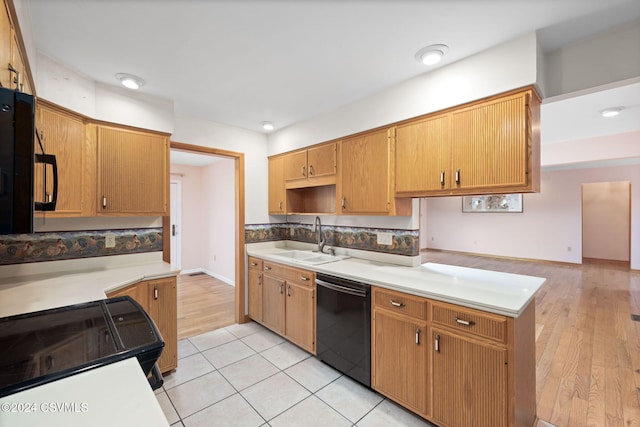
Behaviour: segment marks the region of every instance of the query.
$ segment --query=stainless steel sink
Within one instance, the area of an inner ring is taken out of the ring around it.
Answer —
[[[337,261],[348,258],[350,256],[342,255],[331,255],[312,251],[292,250],[293,251],[281,252],[273,255],[273,256],[285,258],[298,263],[312,265],[318,265]]]

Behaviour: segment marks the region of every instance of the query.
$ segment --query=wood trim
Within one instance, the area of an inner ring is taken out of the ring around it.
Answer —
[[[245,237],[244,233],[245,219],[245,176],[244,153],[235,152],[226,150],[172,141],[170,143],[170,149],[173,149],[195,153],[213,155],[229,158],[235,160],[235,225],[236,229],[235,248],[235,318],[237,323],[246,323],[249,319],[245,312]],[[165,222],[163,219],[163,235],[166,236],[170,233],[169,226],[169,221]],[[165,257],[163,246],[163,260]]]

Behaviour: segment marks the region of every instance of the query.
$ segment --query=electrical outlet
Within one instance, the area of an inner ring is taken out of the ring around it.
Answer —
[[[570,246],[568,246],[567,249],[568,252],[571,252],[572,251],[572,247]]]
[[[384,245],[391,245],[393,244],[392,239],[392,233],[388,232],[378,232],[377,235],[377,244]]]
[[[113,233],[106,233],[105,236],[105,248],[112,248],[116,246],[115,234]]]

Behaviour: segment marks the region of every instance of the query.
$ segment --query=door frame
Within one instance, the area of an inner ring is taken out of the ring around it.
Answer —
[[[235,228],[236,232],[235,245],[235,318],[237,323],[244,323],[248,321],[245,311],[245,216],[244,153],[235,152],[226,150],[171,141],[169,148],[198,154],[213,155],[233,159],[235,164]],[[164,239],[163,252],[163,260],[170,263],[170,239]],[[169,215],[163,218],[163,236],[170,234],[170,224]]]
[[[181,258],[182,254],[182,240],[181,236],[182,226],[182,216],[181,212],[182,198],[182,181],[171,177],[170,186],[176,183],[176,190],[175,192],[177,205],[175,205],[176,213],[173,223],[176,225],[178,231],[177,236],[174,236],[170,227],[169,232],[170,240],[176,237],[176,254],[169,254],[172,255],[176,255],[176,269],[182,269],[182,262]],[[174,200],[170,197],[170,205],[169,216],[171,219],[171,212],[173,208]],[[173,264],[170,259],[170,264]]]

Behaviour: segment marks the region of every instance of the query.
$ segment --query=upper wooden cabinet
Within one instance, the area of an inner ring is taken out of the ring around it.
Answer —
[[[395,128],[389,128],[362,134],[352,138],[346,139],[341,142],[340,174],[340,185],[338,195],[342,214],[393,215],[411,215],[411,209],[410,202],[404,201],[396,202],[393,195],[393,149]]]
[[[169,144],[168,135],[101,124],[97,128],[97,215],[168,215],[168,170]]]
[[[15,88],[13,81],[13,73],[10,72],[7,65],[10,64],[12,59],[11,54],[13,33],[9,13],[5,6],[4,1],[0,10],[0,86],[7,88]]]
[[[539,119],[540,99],[533,88],[528,88],[451,109],[441,114],[427,116],[398,125],[396,145],[396,195],[415,197],[439,195],[526,192],[539,191],[540,148],[539,131]]]
[[[0,86],[13,89],[33,95],[34,91],[33,81],[21,35],[14,7],[12,1],[3,1],[0,12]],[[13,67],[13,71],[9,70]]]
[[[45,153],[55,155],[58,168],[58,196],[55,211],[48,211],[43,215],[57,217],[73,217],[91,214],[86,198],[87,187],[91,185],[86,172],[89,167],[88,162],[94,157],[87,154],[88,146],[85,142],[85,123],[82,117],[47,102],[39,99],[36,108],[36,132],[41,136],[41,140]],[[43,165],[36,163],[34,171],[34,196],[36,201],[46,201],[53,191],[53,178],[51,168],[46,169],[47,176],[45,181]],[[40,154],[41,150],[36,138],[35,145],[35,152]]]
[[[284,157],[281,156],[269,158],[268,187],[268,208],[269,214],[285,214],[286,210],[284,169]]]
[[[284,156],[284,177],[287,188],[294,188],[321,185],[335,184],[335,176],[337,172],[337,143],[334,142],[291,153]]]

